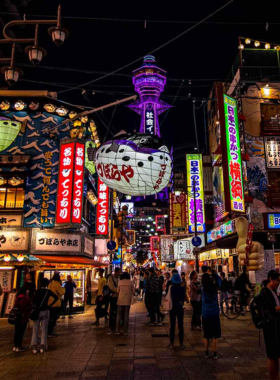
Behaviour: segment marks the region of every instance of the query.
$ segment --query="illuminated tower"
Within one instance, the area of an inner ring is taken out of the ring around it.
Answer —
[[[148,133],[160,136],[160,131],[158,119],[158,115],[170,108],[171,106],[159,99],[161,92],[163,92],[166,81],[166,72],[155,65],[155,57],[151,56],[145,56],[143,65],[138,69],[133,72],[133,83],[135,87],[135,91],[139,93],[140,99],[129,105],[128,107],[141,115],[141,120],[140,133]]]

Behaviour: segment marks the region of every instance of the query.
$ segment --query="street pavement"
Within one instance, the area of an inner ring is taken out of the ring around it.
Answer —
[[[250,315],[233,320],[228,320],[222,316],[222,337],[219,341],[218,351],[219,355],[219,360],[203,358],[204,351],[202,333],[198,331],[190,331],[191,308],[187,306],[184,323],[185,331],[185,350],[179,349],[178,336],[175,342],[175,349],[168,349],[169,340],[168,336],[169,328],[168,315],[163,326],[150,327],[146,326],[147,319],[143,302],[138,302],[131,308],[129,331],[129,336],[117,335],[107,335],[108,328],[103,319],[98,327],[90,325],[94,318],[94,307],[89,307],[85,313],[77,316],[73,319],[59,320],[56,331],[59,336],[49,339],[49,350],[44,354],[33,355],[30,349],[21,353],[12,353],[13,343],[13,327],[8,324],[6,319],[0,319],[0,379],[12,380],[17,379],[36,379],[40,380],[49,379],[70,379],[119,380],[124,379],[147,380],[167,379],[171,380],[187,379],[191,380],[214,379],[232,380],[251,379],[268,379],[265,354],[263,344],[259,345],[259,333],[250,322]],[[31,328],[25,335],[24,345],[29,347],[31,339]]]

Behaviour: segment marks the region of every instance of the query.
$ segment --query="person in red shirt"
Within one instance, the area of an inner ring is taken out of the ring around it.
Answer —
[[[29,316],[32,309],[32,304],[31,300],[28,295],[29,292],[25,286],[23,286],[20,290],[15,302],[15,306],[19,307],[20,313],[20,317],[18,321],[17,321],[15,325],[14,342],[14,346],[13,351],[17,352],[21,352],[26,350],[26,348],[22,346],[22,343],[23,339],[29,320]]]

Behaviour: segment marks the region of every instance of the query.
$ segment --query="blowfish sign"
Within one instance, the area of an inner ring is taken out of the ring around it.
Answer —
[[[56,219],[56,224],[67,224],[71,223],[80,224],[82,221],[82,210],[83,190],[84,168],[84,150],[85,152],[84,144],[72,142],[70,143],[61,144],[59,164],[59,179],[57,200]]]
[[[205,231],[204,191],[203,186],[203,178],[202,155],[200,154],[188,154],[186,158],[187,160],[187,177],[188,191],[190,195],[188,198],[188,204],[189,226],[189,232],[194,234],[195,230],[195,215],[196,217],[196,222],[197,232],[204,233]]]
[[[109,207],[109,190],[106,184],[99,178],[98,181],[98,201],[96,219],[96,233],[100,235],[108,235],[108,229]]]
[[[224,102],[225,124],[226,133],[227,153],[227,161],[229,177],[229,190],[230,210],[237,212],[245,212],[244,197],[243,182],[242,167],[241,154],[238,121],[237,107],[236,100],[224,94]]]

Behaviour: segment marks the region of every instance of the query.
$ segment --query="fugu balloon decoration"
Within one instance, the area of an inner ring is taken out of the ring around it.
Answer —
[[[143,195],[151,195],[159,192],[168,185],[170,179],[172,167],[172,163],[168,148],[158,136],[147,134],[136,134],[132,135],[126,134],[115,136],[115,139],[102,144],[96,152],[96,169],[98,174],[106,185],[111,188],[128,195],[140,196]]]

